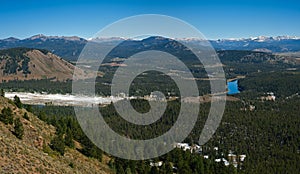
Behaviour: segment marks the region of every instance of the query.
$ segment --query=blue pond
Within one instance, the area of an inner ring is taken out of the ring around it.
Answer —
[[[241,92],[238,90],[238,80],[236,80],[234,81],[227,82],[228,93],[227,94],[231,95],[236,94]]]

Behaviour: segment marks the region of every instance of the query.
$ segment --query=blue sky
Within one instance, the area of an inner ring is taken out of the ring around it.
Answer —
[[[264,35],[269,36],[287,35],[296,36],[300,36],[300,1],[286,0],[264,0],[208,0],[204,1],[200,0],[195,1],[183,0],[109,0],[105,1],[87,0],[50,0],[39,1],[29,0],[4,0],[0,2],[0,19],[1,21],[0,38],[14,37],[21,38],[25,38],[37,34],[68,36],[78,36],[88,38],[92,36],[103,27],[117,20],[134,15],[145,14],[161,14],[175,17],[185,21],[196,27],[200,31],[209,39],[228,38],[238,38]]]

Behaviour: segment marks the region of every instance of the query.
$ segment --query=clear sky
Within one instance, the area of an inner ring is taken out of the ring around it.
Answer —
[[[172,16],[183,20],[193,25],[205,35],[208,39],[229,38],[238,38],[264,35],[265,36],[274,36],[283,35],[300,36],[300,0],[199,0],[180,0],[109,0],[105,1],[97,0],[7,0],[0,0],[0,19],[1,21],[0,38],[14,37],[21,38],[25,38],[37,34],[65,36],[78,36],[88,38],[92,36],[102,28],[109,24],[125,17],[142,14],[160,14]]]

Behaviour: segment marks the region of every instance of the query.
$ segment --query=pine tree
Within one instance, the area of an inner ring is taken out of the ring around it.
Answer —
[[[22,139],[24,134],[24,130],[22,122],[21,123],[20,118],[18,118],[14,120],[14,133],[17,138]]]
[[[0,116],[0,121],[1,121],[5,124],[13,124],[13,115],[12,111],[9,107],[5,108],[7,107],[3,108]]]
[[[159,174],[158,168],[154,166],[152,167],[151,168],[151,169],[149,173],[152,174]]]
[[[22,108],[23,106],[23,105],[20,99],[16,94],[14,97],[14,101],[15,105],[19,108]]]
[[[26,111],[23,116],[24,119],[29,120],[29,117]]]
[[[132,174],[131,170],[128,166],[125,171],[126,174]]]
[[[125,174],[125,172],[122,166],[121,165],[117,165],[116,169],[118,174]]]
[[[5,97],[5,93],[3,89],[0,90],[0,95],[1,97]]]
[[[71,131],[69,130],[71,129],[67,129],[65,137],[65,145],[71,148],[74,148],[73,135]]]
[[[52,139],[50,143],[50,147],[54,150],[58,152],[62,155],[64,155],[65,149],[65,145],[64,140],[62,135],[58,135],[56,136]]]
[[[163,165],[161,169],[161,172],[159,173],[166,174],[172,174],[173,172],[172,166],[169,161],[166,161]]]

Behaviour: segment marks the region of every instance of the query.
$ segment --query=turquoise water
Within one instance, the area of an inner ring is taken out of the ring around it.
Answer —
[[[227,94],[231,95],[236,94],[241,92],[238,90],[238,80],[234,80],[236,81],[227,82],[228,93]]]

